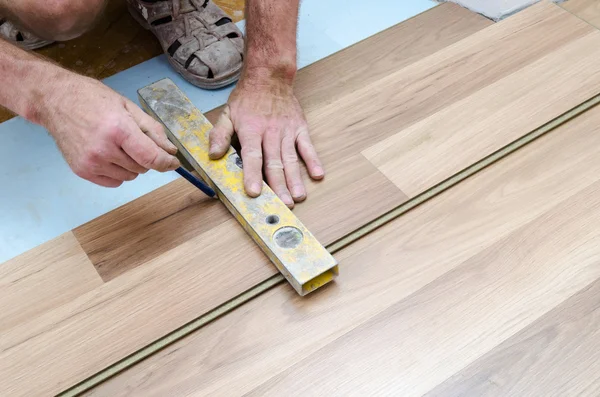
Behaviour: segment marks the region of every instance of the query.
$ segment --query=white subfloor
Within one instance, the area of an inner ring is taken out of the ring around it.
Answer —
[[[5,261],[159,187],[179,177],[173,172],[163,174],[150,172],[116,189],[110,189],[99,187],[77,177],[71,172],[51,138],[43,128],[27,122],[19,117],[0,124],[0,263]],[[380,0],[371,3],[355,0],[304,0],[302,4],[298,42],[300,67],[310,64],[391,26],[416,15],[436,5],[432,0]],[[186,92],[199,109],[206,112],[226,102],[231,87],[216,91],[201,90],[187,83],[171,70],[164,57],[160,56],[106,79],[105,83],[137,103],[137,89],[167,76]],[[339,9],[346,10],[340,14]]]

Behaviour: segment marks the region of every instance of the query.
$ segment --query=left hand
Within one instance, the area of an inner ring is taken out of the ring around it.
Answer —
[[[310,176],[318,180],[324,178],[324,171],[315,149],[312,144],[303,111],[293,92],[292,84],[276,78],[256,80],[242,78],[230,96],[228,102],[217,123],[210,134],[210,158],[215,159],[221,158],[229,149],[233,132],[237,133],[242,148],[241,155],[243,162],[245,190],[249,196],[256,197],[261,194],[263,162],[268,184],[287,206],[291,208],[295,202],[303,201],[306,197],[306,190],[301,176],[298,152],[306,165]]]

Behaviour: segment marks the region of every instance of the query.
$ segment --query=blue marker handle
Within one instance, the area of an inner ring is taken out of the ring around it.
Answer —
[[[174,171],[176,172],[203,192],[210,197],[215,197],[216,195],[215,191],[202,181],[189,172],[183,167],[179,167]]]

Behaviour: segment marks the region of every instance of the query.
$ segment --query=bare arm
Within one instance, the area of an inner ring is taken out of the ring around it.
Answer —
[[[116,187],[124,181],[131,180],[150,169],[164,171],[176,168],[179,164],[174,155],[176,149],[167,139],[161,126],[132,102],[95,80],[73,73],[12,45],[0,39],[0,105],[4,106],[32,122],[44,126],[52,135],[73,171],[81,177],[103,186]]]
[[[296,73],[296,37],[299,0],[248,0],[246,4],[247,31],[244,68],[241,78],[217,124],[211,134],[211,157],[220,158],[228,149],[233,132],[237,132],[242,148],[242,158],[244,162],[245,188],[250,196],[260,195],[263,166],[269,185],[290,208],[296,202],[304,200],[307,194],[301,176],[298,152],[306,164],[311,178],[323,179],[324,171],[311,141],[302,109],[293,92],[293,84]]]
[[[297,53],[296,47],[297,25],[299,6],[299,0],[249,0],[246,7],[247,31],[244,77],[261,81],[275,79],[291,85],[294,80],[297,67],[296,63]]]
[[[44,81],[51,80],[54,78],[55,71],[39,58],[19,49],[5,41],[0,39],[0,104],[18,114],[23,116],[31,121],[36,118],[36,113],[37,103],[36,98],[40,96],[40,88]]]

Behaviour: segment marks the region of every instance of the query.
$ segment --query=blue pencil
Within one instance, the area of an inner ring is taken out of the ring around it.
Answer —
[[[176,172],[203,192],[210,197],[215,197],[216,195],[215,191],[202,181],[189,172],[183,167],[179,167],[174,171]]]

